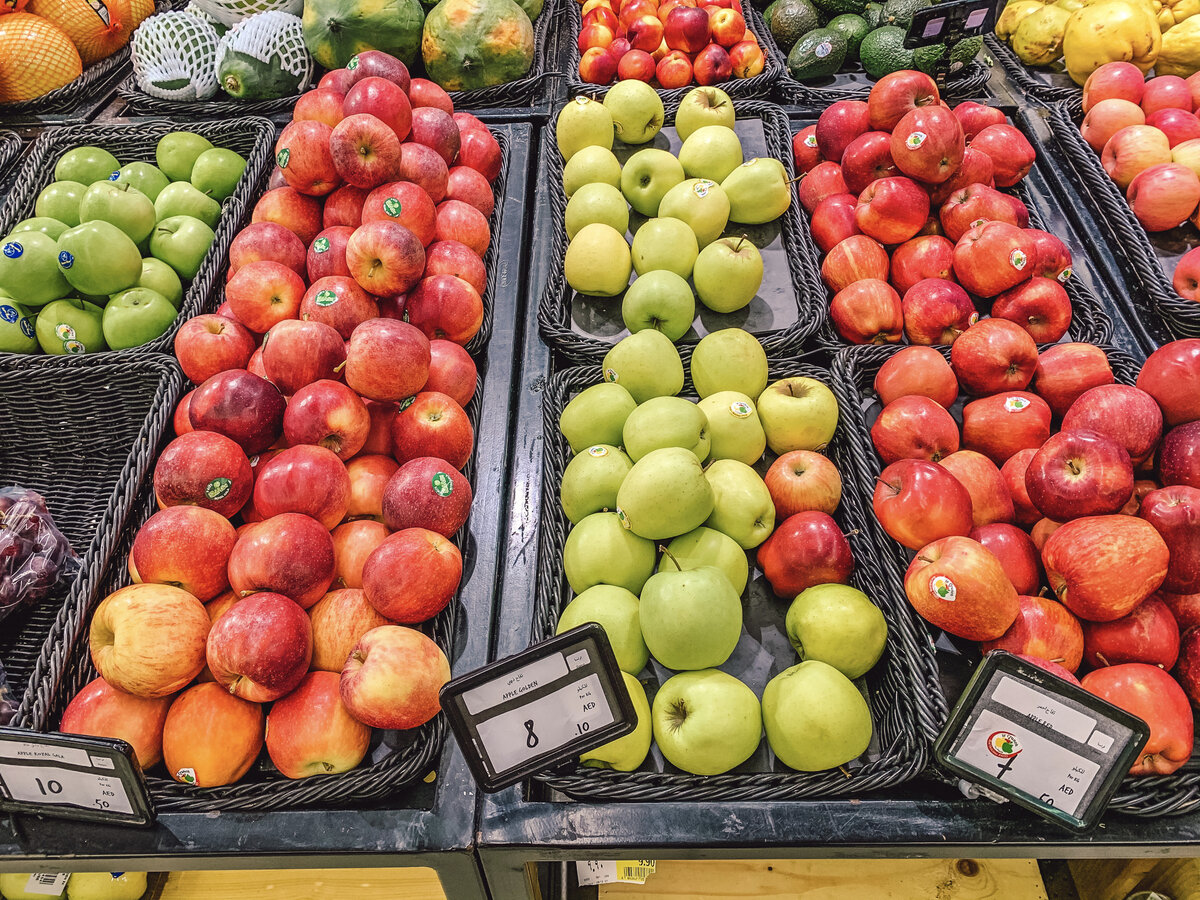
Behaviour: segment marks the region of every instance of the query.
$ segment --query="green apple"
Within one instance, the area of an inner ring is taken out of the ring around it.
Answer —
[[[739,640],[742,628],[742,609],[739,595],[721,570],[712,566],[700,566],[692,569],[662,568],[648,579],[641,592],[640,615],[642,635],[650,652],[663,666],[676,671],[712,668],[722,665],[731,655]]]
[[[621,165],[611,150],[606,147],[593,145],[582,148],[572,155],[563,168],[563,185],[565,194],[569,198],[584,185],[599,183],[608,184],[619,189],[621,181]]]
[[[119,173],[120,163],[111,153],[102,148],[94,146],[81,146],[68,151],[62,155],[56,163],[54,175],[56,181],[72,181],[87,185],[103,180],[108,180],[114,175]]]
[[[59,270],[76,291],[98,296],[113,294],[133,286],[141,275],[142,257],[134,241],[117,226],[105,221],[89,221],[68,230],[61,235],[57,242]]]
[[[715,669],[678,673],[662,685],[655,696],[652,707],[654,738],[667,761],[683,771],[698,775],[715,775],[724,773],[746,762],[758,749],[762,735],[762,712],[758,698],[750,688],[733,676]]]
[[[719,391],[732,390],[757,399],[768,384],[768,364],[766,354],[757,338],[741,328],[729,328],[713,332],[703,337],[695,347],[690,364],[690,372],[694,388],[701,399]]]
[[[637,404],[626,388],[616,383],[602,383],[587,388],[569,401],[560,415],[558,427],[570,445],[573,452],[578,453],[594,445],[619,446],[622,440],[624,422]]]
[[[579,293],[592,296],[611,297],[620,294],[627,287],[632,269],[629,245],[623,234],[610,225],[602,223],[592,223],[582,227],[570,242],[565,255],[564,272],[568,285]]]
[[[615,445],[596,444],[577,454],[568,464],[563,474],[560,486],[560,502],[567,517],[572,523],[577,523],[591,513],[605,511],[615,512],[617,490],[633,464],[630,458]]]
[[[147,872],[98,873],[74,873],[68,882],[66,900],[138,900],[147,892]]]
[[[688,178],[702,178],[721,183],[743,163],[743,152],[740,140],[732,129],[723,125],[706,125],[698,128],[684,140],[677,156]]]
[[[585,147],[596,146],[611,150],[614,136],[614,127],[612,114],[604,104],[584,96],[578,96],[566,104],[557,116],[555,126],[556,143],[565,162],[569,162],[574,155]]]
[[[97,220],[113,224],[128,235],[136,245],[148,238],[157,221],[154,203],[144,194],[126,183],[101,181],[91,185],[85,192],[79,206],[79,214],[81,222]]]
[[[702,462],[709,456],[708,422],[704,414],[696,404],[689,400],[673,396],[652,398],[641,404],[626,419],[623,431],[623,442],[630,459],[636,462],[652,451],[666,447],[678,447],[689,450]]]
[[[181,309],[183,294],[183,287],[179,277],[171,267],[164,262],[153,257],[147,257],[142,260],[142,270],[136,286],[150,289],[166,297],[177,310]]]
[[[658,217],[647,220],[636,232],[633,239],[631,253],[634,270],[640,275],[653,271],[663,270],[671,271],[685,279],[691,276],[699,250],[695,234],[686,223],[678,219]]]
[[[590,224],[599,223],[607,225],[623,237],[629,226],[629,208],[620,190],[610,184],[599,182],[582,186],[568,201],[565,213],[565,226],[568,239],[573,240],[580,230]]]
[[[696,87],[684,96],[675,115],[675,128],[680,140],[684,141],[699,128],[706,126],[722,126],[732,130],[736,119],[733,104],[729,96],[721,89],[711,86]]]
[[[704,305],[718,313],[730,313],[744,308],[754,299],[762,282],[764,266],[758,247],[745,236],[721,238],[707,245],[698,255],[693,270],[693,279],[698,297]]]
[[[712,488],[714,499],[713,511],[704,524],[729,536],[744,549],[749,550],[758,546],[771,535],[775,524],[775,510],[771,495],[763,480],[753,468],[735,459],[720,459],[712,462],[705,470],[705,476]]]
[[[869,746],[873,728],[870,711],[865,699],[853,682],[835,668],[818,660],[808,660],[783,671],[767,684],[762,697],[762,714],[769,745],[781,762],[798,771],[820,771],[836,767],[860,756]]]
[[[788,637],[802,660],[817,660],[832,666],[851,679],[865,675],[878,662],[886,646],[888,628],[882,612],[863,592],[844,584],[821,584],[806,589],[795,598],[786,615],[785,625]]]
[[[52,894],[39,891],[27,891],[26,887],[32,875],[28,873],[5,873],[0,875],[0,892],[6,900],[52,900],[64,897],[65,893]]]
[[[50,302],[40,310],[35,325],[35,332],[39,343],[45,353],[53,355],[67,355],[102,351],[108,349],[104,339],[102,324],[103,308],[87,301],[79,299],[61,299]]]
[[[74,227],[80,223],[79,205],[87,188],[84,184],[73,181],[55,181],[42,189],[35,201],[35,216],[56,219],[69,227]]]
[[[659,215],[679,219],[687,223],[694,233],[699,247],[703,248],[719,237],[726,227],[729,216],[729,201],[719,184],[708,179],[699,178],[685,180],[668,191],[659,205]]]
[[[648,754],[652,740],[652,718],[650,706],[644,688],[634,675],[623,671],[622,676],[635,710],[637,724],[635,730],[627,735],[584,753],[580,758],[581,765],[623,771],[633,771],[640,767]]]
[[[597,584],[577,595],[562,611],[556,629],[557,635],[589,622],[596,622],[604,628],[622,671],[635,675],[645,668],[649,655],[641,630],[639,598],[625,588],[613,585]]]
[[[104,309],[102,325],[106,342],[111,349],[118,350],[142,345],[164,334],[174,321],[179,312],[168,298],[153,290],[143,287],[133,287],[115,296]]]
[[[115,183],[123,183],[135,188],[144,194],[153,202],[159,194],[170,182],[166,175],[154,165],[143,162],[134,162],[122,167],[119,172],[119,176]]]
[[[156,165],[166,177],[172,181],[187,181],[190,177],[196,161],[202,153],[213,148],[213,144],[201,135],[192,132],[176,131],[168,134],[161,138],[156,147]]]
[[[215,147],[201,153],[195,161],[190,177],[192,185],[209,197],[220,203],[233,194],[247,166],[247,161],[236,152],[228,149]]]
[[[36,314],[9,297],[0,296],[0,352],[6,352],[26,354],[36,352],[39,347],[35,331]]]
[[[611,113],[616,138],[630,145],[643,144],[653,140],[663,126],[665,113],[662,100],[657,91],[647,83],[634,79],[619,81],[610,88],[604,98],[603,104]]]
[[[692,451],[676,447],[668,447],[652,451],[636,462],[618,490],[618,518],[634,534],[652,541],[665,540],[684,534],[703,524],[711,513],[715,502],[711,486],[705,478],[701,463]]]
[[[59,236],[70,226],[60,220],[44,216],[35,216],[20,221],[13,227],[10,233],[14,235],[21,233],[33,231],[41,232],[56,241]]]
[[[792,194],[791,185],[786,171],[782,163],[776,159],[766,157],[752,159],[736,167],[721,183],[731,205],[730,221],[746,224],[762,224],[773,221],[783,214],[790,206]]]
[[[659,331],[672,341],[680,340],[691,329],[695,315],[695,297],[687,281],[672,271],[656,270],[636,278],[627,290],[622,300],[622,316],[624,323],[631,333],[653,328]]]
[[[749,396],[735,391],[720,391],[700,399],[698,406],[704,412],[709,422],[710,458],[714,460],[731,459],[752,466],[758,463],[766,448],[766,437],[753,402]]]
[[[620,384],[627,389],[635,403],[641,403],[653,397],[677,395],[684,385],[683,366],[677,349],[668,337],[656,330],[643,330],[627,336],[612,347],[604,357],[602,368],[605,381]]]
[[[598,512],[586,517],[570,531],[564,544],[563,557],[564,571],[572,590],[578,595],[596,584],[608,584],[622,587],[638,595],[647,579],[653,574],[657,556],[653,541],[639,536],[625,527],[616,513]]]
[[[7,236],[0,246],[0,292],[15,299],[24,306],[39,307],[70,294],[72,289],[59,268],[57,242],[41,231],[31,231]]]
[[[815,379],[801,375],[776,381],[769,386],[758,396],[757,409],[771,450],[778,455],[794,450],[822,450],[832,439],[838,423],[838,405],[836,397],[826,385]]]
[[[153,256],[171,266],[181,279],[189,280],[195,277],[215,238],[215,233],[207,224],[191,216],[176,216],[160,221],[150,236],[150,251]]]
[[[199,190],[188,182],[174,182],[162,190],[153,203],[158,222],[176,216],[191,216],[202,221],[214,230],[220,218],[221,208],[219,203]]]
[[[662,199],[668,191],[685,180],[685,173],[678,159],[668,151],[655,148],[648,148],[635,152],[626,162],[621,171],[621,191],[635,211],[645,216],[656,216]]]
[[[703,566],[712,566],[721,569],[739,596],[744,592],[748,581],[749,567],[746,553],[733,539],[718,531],[702,526],[672,540],[666,548],[670,556],[665,554],[660,558],[658,570],[681,568],[687,570]]]

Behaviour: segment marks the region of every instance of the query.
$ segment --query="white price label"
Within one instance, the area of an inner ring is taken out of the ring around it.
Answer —
[[[656,860],[635,860],[613,861],[585,860],[576,862],[576,872],[579,886],[590,886],[614,883],[626,883],[645,884],[647,878],[656,872]]]
[[[15,765],[0,762],[0,781],[11,799],[22,802],[73,807],[117,813],[132,814],[133,809],[125,789],[119,778],[78,771],[52,765],[37,766]]]
[[[29,878],[25,886],[26,893],[58,897],[62,895],[71,876],[70,873],[34,873]]]

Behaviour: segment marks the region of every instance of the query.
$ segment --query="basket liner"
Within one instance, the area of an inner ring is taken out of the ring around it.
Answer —
[[[887,647],[880,661],[865,678],[865,690],[876,727],[872,745],[859,764],[853,763],[850,778],[838,770],[810,773],[794,771],[768,757],[765,740],[752,760],[731,773],[700,778],[667,765],[648,763],[633,774],[578,766],[564,772],[537,776],[537,780],[573,798],[603,801],[693,800],[782,800],[855,795],[895,785],[915,777],[927,764],[929,746],[946,714],[943,696],[936,689],[937,672],[932,648],[900,592],[879,590],[888,583],[879,561],[884,554],[866,529],[863,506],[852,489],[843,424],[828,452],[844,475],[844,495],[835,516],[851,542],[856,565],[852,583],[867,592],[886,615],[889,630]],[[570,524],[558,503],[560,479],[572,454],[558,427],[558,417],[571,395],[602,380],[598,366],[567,369],[550,378],[543,396],[543,475],[533,642],[553,635],[560,612],[572,595],[560,562]],[[783,654],[772,663],[771,675],[797,662],[782,629],[788,603],[774,598],[762,574],[753,567],[745,601],[747,629],[763,628],[763,647]],[[771,379],[807,374],[829,384],[829,371],[793,362],[771,362]],[[756,649],[746,630],[727,667]],[[669,677],[668,671],[651,662],[646,680],[651,699],[658,678]],[[756,667],[763,682],[766,678],[761,651]],[[692,389],[689,378],[681,394],[687,395]]]
[[[1030,67],[1023,63],[1006,42],[1000,39],[994,34],[987,34],[985,38],[985,48],[1003,68],[1008,78],[1028,95],[1046,103],[1068,100],[1079,100],[1082,90],[1065,72],[1046,67]]]
[[[685,361],[703,334],[729,327],[742,327],[758,336],[769,357],[792,356],[801,353],[807,339],[817,330],[825,313],[825,292],[815,251],[802,220],[794,190],[790,208],[775,222],[754,226],[729,225],[728,234],[747,234],[763,252],[764,280],[758,296],[747,308],[731,314],[713,313],[697,300],[697,316],[690,331],[676,343]],[[544,340],[573,363],[599,362],[611,347],[628,333],[620,316],[621,299],[577,296],[566,283],[564,268],[566,247],[565,212],[567,201],[562,184],[562,165],[552,122],[543,132],[541,176],[550,186],[549,203],[538,212],[551,218],[548,276],[540,299],[537,319]],[[790,177],[793,173],[788,120],[775,104],[761,101],[734,101],[745,157],[765,155],[780,159]],[[647,146],[662,148],[679,145],[672,128],[666,129]],[[619,158],[624,158],[626,146],[617,142],[613,147]],[[668,110],[668,128],[673,121],[674,110]]]

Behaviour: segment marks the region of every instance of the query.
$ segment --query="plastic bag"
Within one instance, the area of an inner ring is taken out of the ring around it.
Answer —
[[[54,523],[43,498],[34,491],[15,486],[0,489],[0,618],[5,617],[24,604],[40,601],[49,596],[61,574],[78,569],[78,558],[65,537]]]

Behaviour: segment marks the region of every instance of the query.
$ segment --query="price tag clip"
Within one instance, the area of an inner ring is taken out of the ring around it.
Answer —
[[[986,34],[992,30],[995,22],[996,8],[993,0],[951,0],[920,9],[915,12],[904,41],[904,48],[912,49],[940,44],[946,45],[946,50],[934,62],[934,76],[940,90],[945,84],[946,78],[953,72],[950,60],[950,46],[968,37]]]

